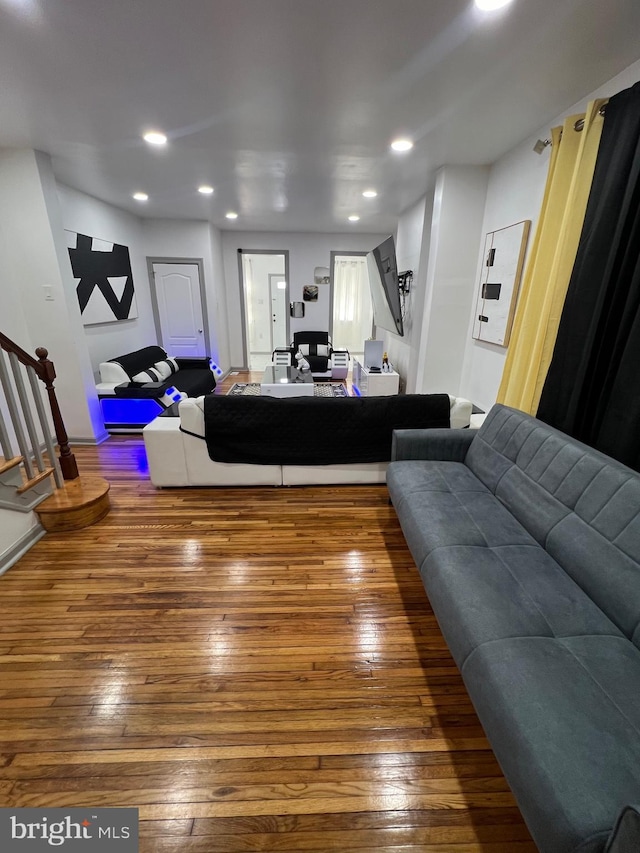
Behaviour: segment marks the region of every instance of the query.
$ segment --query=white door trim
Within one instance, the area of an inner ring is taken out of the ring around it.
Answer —
[[[247,336],[247,314],[245,294],[244,273],[242,255],[284,255],[285,271],[284,275],[287,284],[285,305],[288,306],[290,297],[289,258],[289,249],[280,250],[272,249],[237,249],[237,254],[239,294],[240,296],[242,348],[244,364],[236,369],[249,370],[249,348]],[[287,340],[290,341],[290,331],[289,310],[286,310],[286,330]]]

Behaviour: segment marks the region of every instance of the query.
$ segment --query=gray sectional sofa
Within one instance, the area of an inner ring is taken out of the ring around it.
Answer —
[[[485,730],[539,850],[543,853],[638,853],[640,849],[640,493],[640,474],[517,410],[496,405],[479,430],[408,430],[396,432],[387,478],[390,496],[434,611]]]

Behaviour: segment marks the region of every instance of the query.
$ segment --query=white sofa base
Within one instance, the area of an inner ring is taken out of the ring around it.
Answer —
[[[282,486],[282,466],[216,462],[210,459],[205,440],[180,431],[180,418],[170,417],[158,417],[143,429],[143,433],[151,482],[157,487],[209,486]]]
[[[386,482],[386,473],[388,462],[378,462],[374,463],[354,463],[310,466],[304,466],[282,465],[282,472],[283,485],[287,486],[308,485],[362,484],[377,484]]]
[[[266,465],[216,462],[210,459],[204,437],[203,397],[186,399],[179,404],[179,417],[160,416],[144,428],[143,433],[151,481],[157,487],[211,486],[284,486],[350,484],[377,484],[386,482],[387,462],[299,466],[291,465]],[[451,397],[451,427],[468,427],[472,408],[471,401]]]

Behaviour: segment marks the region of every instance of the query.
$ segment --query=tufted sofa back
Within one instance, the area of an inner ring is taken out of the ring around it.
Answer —
[[[640,474],[524,413],[501,405],[495,405],[469,447],[465,463],[562,567],[635,644],[640,648]]]

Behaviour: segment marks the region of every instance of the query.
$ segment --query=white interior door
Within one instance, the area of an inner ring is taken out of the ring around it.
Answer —
[[[160,263],[153,263],[153,271],[163,345],[170,356],[203,356],[207,355],[204,331],[199,272],[198,264]]]

